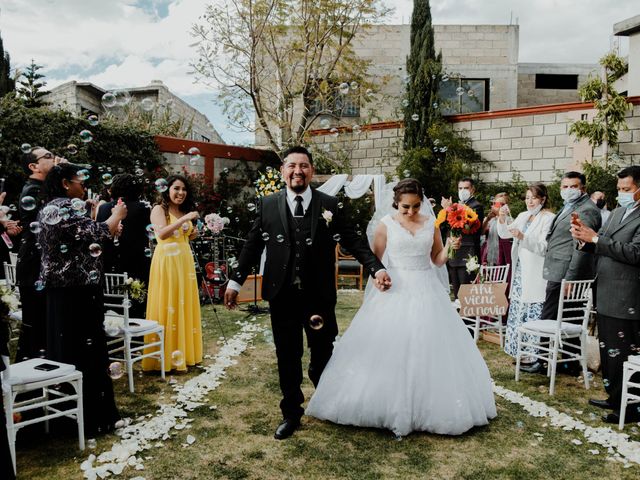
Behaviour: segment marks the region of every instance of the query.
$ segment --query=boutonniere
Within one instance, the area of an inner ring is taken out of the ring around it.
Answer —
[[[323,208],[322,217],[325,221],[328,228],[330,223],[332,220],[333,214],[334,213],[329,210],[327,210]]]

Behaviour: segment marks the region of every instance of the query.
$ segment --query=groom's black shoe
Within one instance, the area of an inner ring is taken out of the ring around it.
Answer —
[[[285,418],[280,424],[275,431],[274,438],[280,440],[285,439],[291,436],[300,425],[300,419],[295,419]]]
[[[614,408],[609,402],[607,399],[603,400],[597,399],[588,399],[588,404],[599,408],[606,409],[614,410]]]
[[[532,364],[521,364],[520,367],[520,371],[522,371],[528,373],[542,373],[546,374],[546,370],[540,362],[536,362]]]

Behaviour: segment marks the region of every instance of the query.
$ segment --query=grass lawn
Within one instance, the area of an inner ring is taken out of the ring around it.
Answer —
[[[607,461],[606,448],[591,444],[574,445],[572,439],[584,439],[579,432],[548,426],[548,419],[531,417],[519,406],[497,397],[498,417],[487,426],[455,438],[414,432],[399,442],[389,431],[339,426],[304,417],[301,429],[289,440],[275,441],[272,435],[281,418],[278,404],[280,397],[273,344],[269,330],[256,336],[252,348],[247,349],[228,370],[219,387],[209,395],[209,404],[218,408],[201,407],[190,413],[193,428],[179,431],[160,448],[152,448],[142,453],[145,468],[142,472],[127,468],[119,478],[143,477],[147,479],[203,479],[350,478],[357,479],[392,478],[457,479],[577,479],[596,478],[639,479],[640,465],[625,469],[620,462]],[[603,398],[601,378],[597,375],[595,388],[588,392],[574,377],[558,376],[555,397],[548,397],[546,376],[524,374],[518,383],[514,382],[512,360],[494,344],[480,342],[480,348],[497,384],[548,404],[592,426],[604,426],[600,419],[602,411],[587,405],[589,396]],[[18,433],[18,478],[39,479],[81,479],[80,463],[90,454],[108,450],[119,437],[110,435],[97,439],[97,447],[80,454],[72,427],[67,431],[62,426],[47,436],[38,429]],[[115,382],[116,396],[122,416],[134,419],[155,413],[158,404],[170,402],[173,391],[159,376],[140,374],[136,376],[136,394],[129,394],[125,377]],[[342,332],[347,327],[361,301],[361,293],[342,292],[339,296],[337,313]],[[211,308],[203,309],[206,352],[215,356],[220,330]],[[232,337],[241,327],[235,322],[245,317],[245,312],[226,312],[219,308],[218,313],[227,336]],[[194,367],[189,373],[167,377],[181,383],[202,371]],[[640,435],[629,424],[624,431],[640,442]],[[187,433],[197,438],[193,445],[183,448]],[[312,391],[312,385],[306,378],[303,388],[308,399]],[[269,326],[268,314],[254,320],[265,327]],[[598,455],[590,454],[589,449],[599,449]]]

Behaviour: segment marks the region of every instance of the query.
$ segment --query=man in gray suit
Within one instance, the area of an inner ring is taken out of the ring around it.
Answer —
[[[623,366],[629,355],[640,355],[640,166],[631,166],[620,171],[617,175],[618,202],[621,206],[613,211],[608,221],[597,233],[592,229],[582,225],[573,225],[572,230],[573,238],[583,243],[582,251],[594,252],[596,256],[597,287],[596,292],[597,318],[604,385],[609,398],[605,400],[590,399],[589,404],[614,411],[602,418],[609,423],[618,424],[622,388]],[[626,411],[625,422],[635,422],[640,419],[636,404]]]
[[[596,231],[601,227],[601,212],[590,199],[586,191],[586,178],[582,173],[571,171],[564,174],[561,180],[560,193],[565,203],[563,209],[558,213],[553,221],[547,236],[547,249],[543,269],[543,277],[547,282],[545,300],[541,315],[541,319],[553,319],[557,318],[561,284],[562,280],[577,280],[590,279],[595,277],[593,255],[589,253],[576,249],[576,241],[572,238],[570,230],[572,214],[577,214],[583,224]],[[522,366],[521,370],[531,373],[547,373],[539,361],[530,366]],[[577,362],[562,362],[562,366],[569,369],[574,366],[578,375]]]

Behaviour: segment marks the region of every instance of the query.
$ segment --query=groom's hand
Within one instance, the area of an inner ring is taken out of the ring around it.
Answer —
[[[390,288],[392,284],[391,279],[387,272],[383,270],[379,270],[375,275],[375,285],[379,290],[384,292]]]
[[[230,288],[225,289],[224,300],[225,307],[229,310],[235,309],[237,305],[237,299],[238,293],[237,291]]]

